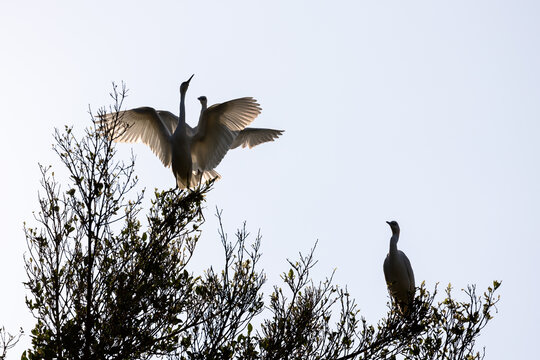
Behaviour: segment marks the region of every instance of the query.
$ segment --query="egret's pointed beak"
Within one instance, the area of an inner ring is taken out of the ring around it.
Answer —
[[[185,95],[189,86],[189,84],[194,75],[194,73],[189,79],[181,84],[180,88],[180,92]]]
[[[388,221],[385,222],[389,225],[390,225],[390,222]]]

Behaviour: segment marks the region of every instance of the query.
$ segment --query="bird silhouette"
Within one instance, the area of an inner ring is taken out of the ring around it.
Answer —
[[[186,123],[185,104],[185,96],[193,75],[180,85],[180,105],[179,118],[169,111],[159,110],[149,107],[142,107],[124,111],[102,115],[100,124],[110,131],[113,141],[124,143],[136,143],[141,142],[147,145],[166,167],[171,167],[176,180],[177,187],[182,189],[195,187],[203,180],[207,180],[220,176],[214,169],[221,161],[233,143],[237,133],[244,129],[261,113],[261,109],[256,100],[251,97],[247,97],[231,100],[220,104],[216,104],[201,112],[198,125],[193,129]]]
[[[415,285],[414,274],[410,262],[405,253],[397,249],[397,243],[399,239],[400,231],[399,224],[395,221],[387,221],[392,231],[392,236],[390,240],[390,245],[389,252],[385,259],[383,267],[385,278],[389,292],[393,300],[397,305],[402,314],[406,314],[410,311],[415,292]]]

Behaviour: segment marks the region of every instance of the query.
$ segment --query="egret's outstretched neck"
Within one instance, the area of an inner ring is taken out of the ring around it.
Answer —
[[[207,98],[204,96],[202,96],[197,99],[200,101],[201,105],[201,115],[207,108]]]
[[[206,120],[204,116],[206,109],[207,111],[207,100],[205,96],[202,96],[197,99],[200,101],[201,105],[201,109],[199,118],[199,122],[197,126],[198,131],[198,135],[199,137],[203,137],[206,132],[207,126],[207,118]]]
[[[390,240],[390,254],[397,253],[397,245],[399,238],[399,232],[393,234]]]
[[[201,119],[203,118],[203,115],[207,108],[206,103],[202,102],[201,103],[201,109],[199,122],[201,123]],[[201,130],[206,130],[206,127],[204,126],[203,125],[204,129],[202,127]],[[205,122],[202,122],[202,124],[205,124]]]
[[[180,103],[179,122],[178,127],[185,127],[186,120],[185,109],[185,92],[181,92],[180,97]]]

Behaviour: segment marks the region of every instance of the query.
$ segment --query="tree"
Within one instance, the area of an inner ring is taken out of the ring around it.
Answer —
[[[332,284],[332,277],[317,284],[310,278],[310,270],[315,266],[314,247],[306,257],[301,254],[298,261],[289,261],[290,269],[281,275],[285,286],[281,287],[275,286],[268,305],[270,316],[261,323],[259,330],[254,331],[251,322],[260,307],[241,307],[242,301],[235,301],[233,295],[241,296],[258,291],[260,282],[245,283],[245,279],[263,279],[254,269],[259,258],[260,235],[258,234],[248,261],[243,261],[240,249],[232,268],[227,265],[222,274],[221,285],[212,287],[203,283],[204,289],[209,289],[211,296],[222,307],[211,313],[207,313],[201,327],[195,327],[182,340],[178,349],[170,358],[175,359],[331,359],[339,360],[352,359],[394,359],[400,355],[408,359],[481,359],[485,355],[475,350],[475,342],[481,331],[492,318],[492,313],[499,299],[495,294],[501,282],[495,281],[481,297],[477,297],[475,286],[466,287],[464,301],[457,301],[452,297],[450,285],[446,290],[446,298],[435,304],[437,286],[431,295],[422,282],[414,301],[412,311],[405,317],[388,301],[388,314],[375,325],[370,325],[359,314],[356,303],[346,290]],[[236,246],[245,252],[247,234],[244,227],[237,235]],[[232,249],[221,230],[220,234],[225,249]],[[225,314],[234,308],[235,317],[231,320]],[[226,263],[230,264],[232,253],[226,251]],[[339,309],[339,315],[334,319],[332,312]],[[213,271],[210,283],[217,283]],[[236,287],[240,292],[224,290]],[[236,320],[242,318],[243,310],[244,322]],[[239,284],[248,284],[243,289]]]
[[[2,326],[0,329],[0,360],[4,360],[5,359],[7,355],[7,351],[13,348],[18,342],[21,337],[24,333],[22,329],[23,328],[19,329],[19,333],[17,335],[13,335],[5,330],[6,329]]]
[[[127,199],[128,193],[132,193],[137,181],[134,172],[134,160],[126,164],[116,160],[111,134],[96,122],[94,129],[88,129],[80,141],[69,127],[63,133],[56,130],[54,150],[69,173],[68,188],[62,188],[50,168],[41,166],[43,190],[39,197],[39,210],[34,216],[40,228],[25,227],[28,251],[24,259],[28,280],[25,284],[31,294],[26,303],[38,322],[32,332],[32,348],[22,357],[30,359],[114,359],[147,358],[155,354],[169,353],[175,346],[179,330],[196,324],[206,306],[194,304],[196,280],[184,269],[193,253],[198,237],[198,227],[202,221],[200,210],[201,203],[211,184],[192,192],[170,191],[156,192],[147,219],[148,227],[141,233],[141,223],[138,217],[143,193]],[[115,109],[119,110],[125,92],[124,88],[121,93],[114,92]]]
[[[39,210],[35,215],[37,227],[25,227],[28,250],[25,261],[28,280],[25,284],[30,293],[26,303],[37,320],[32,333],[32,348],[23,353],[23,359],[147,359],[153,357],[180,359],[387,359],[402,355],[409,359],[477,359],[483,356],[474,347],[476,339],[489,320],[498,300],[494,295],[500,283],[495,282],[480,299],[471,285],[466,291],[466,302],[453,300],[449,286],[444,301],[435,304],[436,288],[431,295],[423,284],[418,288],[412,311],[405,318],[389,304],[389,313],[374,326],[360,316],[355,300],[351,298],[346,289],[333,284],[331,276],[318,284],[309,274],[315,263],[314,248],[305,256],[301,254],[297,261],[289,261],[290,269],[282,275],[283,287],[275,286],[266,307],[261,289],[266,276],[259,268],[261,234],[251,241],[245,224],[230,242],[221,225],[221,211],[217,213],[225,262],[221,270],[209,269],[198,276],[189,271],[189,262],[195,250],[203,220],[201,206],[212,184],[206,184],[194,190],[156,191],[144,225],[140,219],[144,192],[133,195],[137,181],[134,171],[134,158],[127,164],[115,159],[114,137],[115,127],[104,129],[96,122],[79,140],[71,128],[56,132],[54,149],[68,173],[67,187],[62,187],[50,167],[42,167],[42,192],[39,197]],[[115,87],[112,95],[115,100],[114,111],[120,110],[125,94],[125,87],[119,93]],[[115,126],[123,126],[119,117]]]

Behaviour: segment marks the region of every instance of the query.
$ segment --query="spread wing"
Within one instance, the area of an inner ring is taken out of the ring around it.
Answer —
[[[175,115],[168,111],[161,110],[157,110],[157,112],[159,116],[167,128],[169,129],[172,135],[175,131],[178,124],[179,118]],[[188,137],[193,137],[196,131],[196,128],[194,129],[186,123],[186,132]]]
[[[214,117],[222,124],[232,131],[241,131],[246,127],[260,114],[262,110],[256,100],[250,97],[246,97],[228,101],[220,104],[215,104],[205,110],[203,118],[206,117],[210,120]]]
[[[266,129],[256,128],[246,128],[239,132],[237,136],[234,140],[231,146],[231,150],[239,146],[253,148],[253,147],[266,142],[273,141],[283,134],[283,130]]]
[[[192,141],[191,148],[194,170],[201,170],[201,171],[214,169],[221,161],[231,146],[238,132],[242,130],[252,122],[260,113],[261,109],[256,100],[249,97],[232,100],[221,104],[216,104],[208,108],[202,113]]]
[[[175,115],[168,111],[161,110],[157,110],[156,112],[163,123],[167,129],[168,129],[170,134],[173,134],[178,124],[179,118]]]
[[[170,141],[172,124],[172,119],[165,116],[160,116],[156,110],[150,107],[142,107],[116,113],[112,113],[101,116],[101,125],[106,126],[106,131],[111,131],[114,142],[131,143],[144,143],[154,152],[165,166],[170,166],[171,162],[171,145]]]

